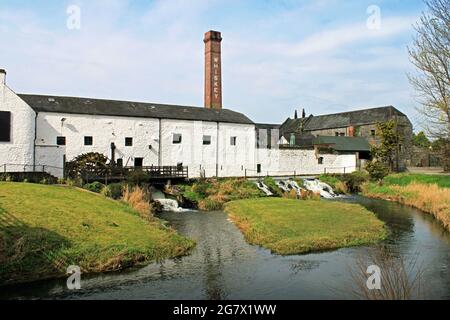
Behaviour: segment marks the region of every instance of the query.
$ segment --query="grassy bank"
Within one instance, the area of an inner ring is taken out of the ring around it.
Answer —
[[[446,229],[450,231],[450,176],[441,176],[418,174],[395,174],[386,177],[381,185],[374,183],[369,183],[364,187],[363,194],[368,197],[377,198],[393,201],[412,206],[432,215],[443,224]]]
[[[83,272],[101,272],[117,270],[137,264],[186,254],[194,246],[193,242],[164,227],[158,219],[147,221],[139,217],[139,213],[132,209],[128,205],[85,191],[68,187],[52,186],[23,183],[0,183],[0,284],[11,282],[23,282],[64,275],[69,265],[79,265]]]
[[[179,189],[177,192],[197,206],[201,210],[209,211],[222,210],[225,203],[235,200],[257,198],[265,196],[257,187],[255,183],[242,178],[235,178],[211,179],[213,178],[199,180],[190,185],[187,184],[175,186]],[[168,190],[169,193],[174,193],[173,190]]]
[[[248,242],[264,247],[276,253],[285,255],[311,252],[365,244],[374,243],[384,238],[386,234],[383,223],[375,217],[375,215],[359,205],[324,201],[300,201],[276,198],[233,201],[225,205],[225,210],[243,233]]]

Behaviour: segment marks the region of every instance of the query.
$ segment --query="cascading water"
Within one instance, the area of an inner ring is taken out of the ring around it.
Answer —
[[[334,192],[331,186],[316,179],[305,179],[304,182],[304,186],[306,189],[316,193],[318,193],[324,198],[329,199],[337,197],[337,196]]]
[[[256,184],[258,188],[262,191],[268,196],[273,196],[273,194],[268,187],[264,183],[260,181],[256,181]]]
[[[281,190],[285,192],[289,192],[290,191],[289,188],[284,181],[277,181],[276,184]]]
[[[152,194],[153,200],[159,203],[163,206],[163,211],[178,212],[185,212],[190,210],[182,208],[181,208],[176,200],[172,199],[167,199],[162,191],[153,191]]]

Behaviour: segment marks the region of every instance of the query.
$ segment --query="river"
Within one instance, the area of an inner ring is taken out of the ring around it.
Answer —
[[[352,280],[349,271],[356,259],[362,255],[367,255],[368,247],[345,248],[328,252],[284,257],[272,254],[267,250],[247,244],[239,230],[231,223],[224,212],[212,212],[208,213],[193,211],[181,213],[168,212],[161,214],[161,218],[165,219],[180,233],[196,240],[198,245],[189,256],[152,264],[141,268],[107,274],[88,276],[82,276],[82,289],[78,291],[67,291],[64,279],[39,282],[31,284],[1,288],[0,298],[13,299],[26,299],[31,298],[56,299],[351,299],[355,297],[347,290]],[[450,299],[450,233],[445,231],[441,225],[430,216],[412,208],[381,200],[368,199],[363,197],[351,197],[343,201],[360,203],[375,213],[388,226],[389,236],[383,243],[391,251],[402,255],[405,259],[413,258],[423,267],[424,298]]]

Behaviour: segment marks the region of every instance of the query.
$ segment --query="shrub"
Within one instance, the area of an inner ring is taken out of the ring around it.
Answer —
[[[359,171],[355,171],[350,174],[345,175],[344,174],[342,178],[345,183],[346,187],[349,192],[360,192],[361,190],[362,185],[369,180],[369,178],[367,174],[363,172]]]
[[[67,180],[66,178],[66,183],[68,186],[75,187],[82,187],[83,183],[82,179],[81,178],[77,178],[71,179],[73,178],[68,178]]]
[[[209,198],[207,198],[200,201],[199,201],[198,205],[200,210],[208,211],[212,211],[219,210],[223,209],[223,204],[225,203],[218,201],[220,200],[216,200]]]
[[[194,193],[198,195],[198,198],[202,199],[207,197],[208,195],[208,187],[209,189],[211,185],[205,181],[200,181],[193,184],[191,190]]]
[[[101,193],[102,191],[105,187],[103,184],[97,181],[91,183],[83,185],[83,189],[85,189],[95,193]]]
[[[342,181],[337,181],[333,189],[334,189],[334,192],[338,194],[348,194],[349,192],[349,190],[346,183]]]
[[[106,186],[105,187],[102,191],[102,194],[107,197],[117,200],[122,198],[124,185],[120,183],[114,183]]]
[[[386,165],[381,162],[377,161],[371,161],[366,164],[366,168],[365,168],[368,172],[372,181],[382,181],[382,179],[388,175],[390,170],[389,169]]]

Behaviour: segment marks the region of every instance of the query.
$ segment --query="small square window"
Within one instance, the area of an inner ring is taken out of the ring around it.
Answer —
[[[257,164],[257,172],[258,174],[262,172],[262,168],[261,164]]]
[[[58,146],[65,146],[66,144],[66,137],[60,136],[59,137],[58,135],[57,140],[56,142]]]
[[[117,167],[123,167],[123,159],[122,158],[118,158],[116,163]]]
[[[208,136],[204,135],[203,138],[203,145],[211,145],[211,136]]]
[[[339,136],[339,132],[335,132],[335,136]]]
[[[376,130],[371,130],[371,136],[375,136],[376,134]]]
[[[318,163],[319,165],[323,165],[324,158],[323,157],[319,157],[318,159]]]
[[[125,146],[133,146],[133,138],[131,137],[126,137],[125,140]]]
[[[182,135],[180,134],[173,134],[173,144],[181,144],[182,140]]]
[[[345,136],[345,133],[341,133],[338,135],[342,136]]]
[[[232,146],[236,146],[237,141],[237,137],[231,137],[230,140],[230,145]]]
[[[84,139],[84,145],[87,146],[92,146],[93,144],[93,137],[91,136],[85,136]]]

